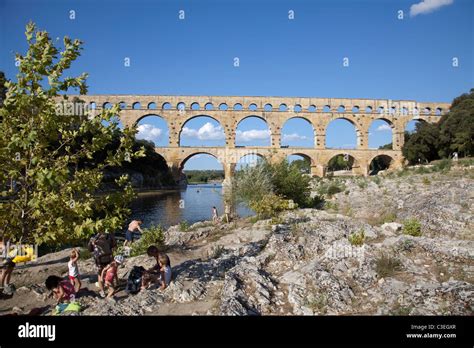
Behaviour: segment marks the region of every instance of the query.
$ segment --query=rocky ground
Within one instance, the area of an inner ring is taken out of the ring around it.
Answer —
[[[341,186],[340,192],[327,199],[326,210],[302,209],[286,212],[271,220],[252,222],[245,220],[216,227],[205,223],[194,224],[188,233],[172,227],[165,233],[175,278],[166,290],[150,289],[128,297],[122,289],[113,302],[97,297],[92,259],[79,261],[84,289],[78,298],[84,308],[82,315],[159,315],[163,314],[262,315],[384,314],[393,315],[472,315],[474,311],[474,219],[473,211],[474,173],[472,169],[454,169],[448,172],[372,178],[333,179],[330,183]],[[68,249],[60,252],[40,257],[37,262],[16,268],[14,279],[17,290],[13,296],[7,296],[0,300],[0,313],[28,313],[35,307],[34,313],[50,314],[54,304],[43,287],[44,278],[51,274],[66,275]],[[154,261],[145,255],[127,259],[119,274],[124,281],[133,265],[151,266]],[[405,235],[403,231],[404,220],[415,218],[421,223],[422,236]],[[366,238],[360,247],[349,243],[349,235],[363,231]],[[329,181],[315,183],[315,190]]]

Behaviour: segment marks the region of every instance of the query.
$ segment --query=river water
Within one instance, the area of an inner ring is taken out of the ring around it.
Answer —
[[[144,221],[142,227],[146,227],[159,224],[165,227],[178,224],[182,221],[187,221],[190,225],[199,221],[208,220],[212,220],[212,207],[216,206],[219,216],[223,214],[224,210],[222,191],[222,184],[197,184],[193,185],[188,185],[185,190],[177,191],[167,191],[139,193],[137,198],[132,202],[131,207],[132,213],[130,218]],[[253,215],[252,211],[244,207],[238,207],[237,214],[242,217]]]

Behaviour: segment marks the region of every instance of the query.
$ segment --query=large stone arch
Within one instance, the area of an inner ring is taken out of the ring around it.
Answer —
[[[148,117],[158,117],[162,119],[166,122],[168,127],[169,127],[169,122],[167,118],[159,113],[160,112],[153,112],[153,110],[146,110],[148,111],[144,114],[142,114],[133,119],[133,124],[134,126],[138,125],[139,122]]]
[[[140,122],[141,121],[147,118],[154,117],[156,117],[164,121],[166,125],[166,129],[168,132],[168,137],[167,146],[170,146],[171,138],[171,132],[169,120],[158,113],[150,112],[148,112],[144,114],[133,118],[132,125],[134,127],[138,127]],[[120,117],[122,121],[122,119],[124,118]]]
[[[381,153],[370,157],[367,162],[368,163],[368,167],[369,175],[376,174],[381,170],[393,169],[396,165],[396,159],[390,154],[385,153]],[[378,158],[379,158],[383,161],[388,161],[388,163],[386,163],[387,167],[386,169],[384,168],[376,168],[374,169],[378,172],[374,173],[371,169],[372,163]]]
[[[338,151],[332,152],[326,155],[324,161],[324,168],[325,174],[328,170],[329,164],[332,159],[338,156],[343,156],[347,154],[351,159],[352,157],[352,163],[351,170],[353,175],[360,174],[366,175],[366,169],[361,160],[354,152],[353,150],[351,151],[347,151],[341,150],[343,151]]]
[[[400,132],[397,128],[396,124],[395,124],[391,118],[382,116],[378,116],[380,117],[376,117],[372,118],[368,121],[366,126],[367,130],[367,148],[369,148],[370,134],[369,136],[370,127],[371,129],[373,123],[377,121],[384,121],[391,129],[392,149],[393,149],[398,146],[399,140],[398,133]]]
[[[315,147],[317,143],[316,138],[317,130],[316,126],[312,120],[310,118],[303,115],[292,115],[287,117],[279,119],[280,134],[282,133],[285,126],[289,121],[296,119],[300,119],[305,121],[311,126],[312,130],[312,146],[310,147],[314,148]],[[280,140],[280,144],[277,144],[281,146],[282,146],[281,139]]]
[[[427,119],[422,117],[416,116],[418,117],[412,117],[408,119],[404,119],[403,122],[403,130],[406,130],[407,125],[411,122],[414,121],[418,121],[422,123],[432,123]]]
[[[316,165],[316,162],[314,158],[309,154],[304,151],[294,151],[296,152],[291,152],[285,157],[294,156],[300,156],[308,160],[310,160],[309,161],[311,165],[312,166]]]
[[[271,147],[279,147],[280,141],[279,136],[278,139],[275,136],[275,123],[271,121],[271,119],[265,116],[257,114],[247,114],[235,119],[234,124],[232,129],[234,138],[235,139],[237,133],[237,129],[239,125],[240,124],[245,120],[249,118],[257,118],[263,121],[264,121],[267,126],[270,133],[270,141]]]
[[[362,148],[367,146],[367,143],[366,139],[368,138],[368,128],[361,124],[351,117],[346,116],[341,114],[337,114],[329,118],[325,119],[324,128],[324,138],[325,142],[324,144],[324,148],[328,149],[327,144],[327,133],[329,125],[334,121],[341,119],[347,121],[353,125],[355,130],[356,136],[356,148]]]
[[[261,152],[259,151],[250,150],[248,151],[244,151],[237,153],[236,157],[235,158],[235,163],[238,164],[242,159],[243,158],[247,156],[256,156],[266,161],[271,161],[271,158],[270,158]]]
[[[219,117],[216,117],[216,116],[203,113],[198,113],[200,114],[193,115],[186,118],[187,119],[180,120],[178,128],[179,128],[177,135],[178,146],[181,146],[181,135],[184,127],[188,122],[200,117],[207,117],[212,119],[217,122],[218,122],[219,126],[221,127],[224,134],[226,145],[228,144],[228,137],[229,139],[228,133],[226,129],[225,124],[222,123]]]
[[[179,170],[182,171],[184,167],[184,166],[189,159],[197,155],[204,154],[209,155],[215,158],[218,162],[224,166],[224,162],[216,151],[212,149],[211,151],[201,150],[195,151],[191,151],[191,153],[187,154],[181,159],[180,160],[179,166]]]

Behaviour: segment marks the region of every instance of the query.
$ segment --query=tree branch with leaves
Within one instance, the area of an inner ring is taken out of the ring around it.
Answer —
[[[16,59],[20,63],[16,81],[7,81],[5,85],[7,89],[6,96],[0,109],[0,193],[0,233],[13,240],[41,244],[59,244],[82,240],[99,231],[112,231],[121,227],[130,212],[128,206],[134,195],[129,179],[125,174],[115,181],[117,190],[98,195],[103,180],[104,170],[109,167],[119,167],[126,162],[144,155],[144,148],[132,151],[136,129],[127,127],[120,131],[117,115],[121,112],[118,104],[95,115],[85,114],[67,114],[59,112],[58,103],[80,103],[80,95],[87,94],[86,73],[76,77],[62,77],[80,55],[83,42],[65,37],[63,41],[64,48],[60,51],[54,44],[47,32],[38,30],[32,22],[25,27],[28,50],[25,55],[16,54]],[[70,90],[79,90],[79,96],[67,96]]]

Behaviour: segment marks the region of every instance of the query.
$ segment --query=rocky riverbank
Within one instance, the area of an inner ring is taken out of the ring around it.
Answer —
[[[474,311],[474,220],[473,212],[474,170],[454,169],[449,172],[373,178],[348,178],[315,183],[315,192],[323,185],[339,185],[339,192],[327,197],[326,210],[302,209],[286,212],[271,220],[263,220],[253,223],[248,219],[218,226],[207,223],[197,223],[184,233],[176,225],[166,230],[166,239],[173,268],[173,282],[163,291],[153,288],[128,297],[122,289],[116,296],[115,303],[96,296],[95,279],[92,259],[79,261],[84,287],[89,288],[77,298],[84,306],[83,315],[159,315],[163,314],[266,315],[380,314],[397,315],[472,315]],[[17,290],[13,297],[0,299],[0,313],[29,313],[33,308],[45,315],[50,314],[54,301],[47,299],[43,284],[45,277],[51,274],[66,275],[68,250],[40,257],[36,263],[18,267],[13,275]],[[124,280],[133,265],[151,266],[154,261],[144,255],[127,259],[119,274]],[[421,236],[413,236],[403,233],[406,219],[414,219],[421,224]],[[351,237],[363,232],[365,237],[361,245],[350,244]]]

